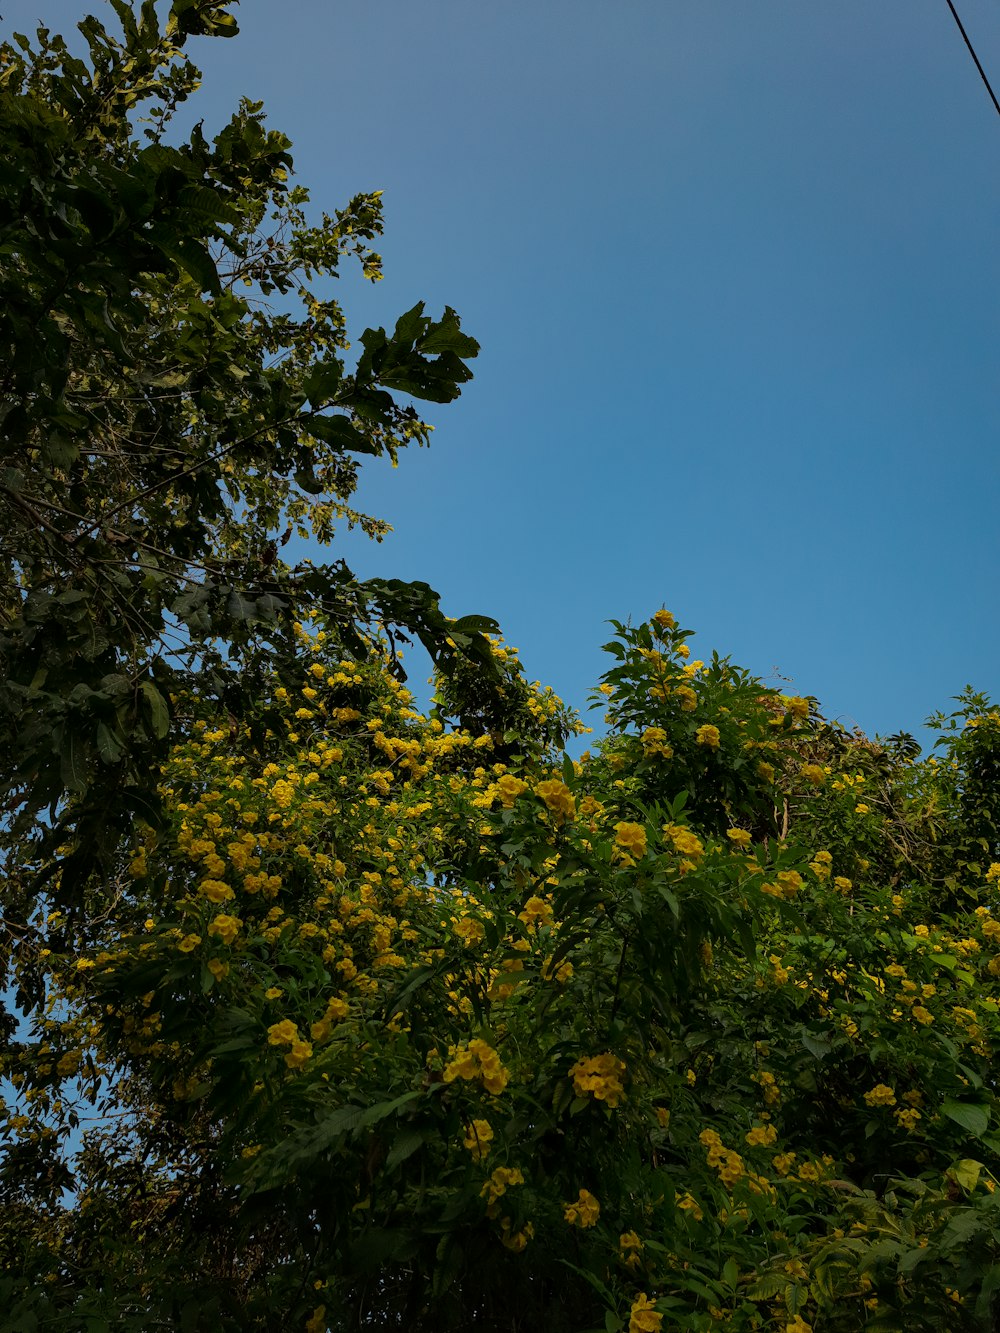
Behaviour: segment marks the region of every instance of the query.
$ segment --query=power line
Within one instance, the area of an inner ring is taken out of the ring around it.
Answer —
[[[997,112],[1000,116],[1000,104],[991,86],[988,78],[959,17],[952,0],[946,0],[949,8],[982,79]]]

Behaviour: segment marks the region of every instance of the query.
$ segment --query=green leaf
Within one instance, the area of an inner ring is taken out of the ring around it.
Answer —
[[[943,1102],[940,1109],[942,1114],[946,1115],[975,1137],[981,1137],[986,1131],[990,1122],[990,1110],[988,1106],[980,1104],[959,1102],[950,1099]]]
[[[107,725],[102,722],[98,724],[97,733],[97,746],[99,755],[105,763],[112,764],[119,761],[124,751],[122,745]]]
[[[959,1184],[968,1192],[972,1192],[976,1187],[983,1167],[982,1163],[973,1159],[961,1159],[952,1166],[951,1173]]]
[[[426,354],[450,352],[461,358],[475,358],[481,348],[475,339],[461,332],[459,317],[451,307],[446,307],[442,318],[439,322],[431,324],[430,329],[419,341],[418,346],[420,351]]]
[[[149,712],[154,734],[159,740],[167,736],[170,726],[170,717],[168,704],[151,680],[140,681],[140,689],[145,699]]]
[[[803,1030],[800,1035],[801,1042],[804,1048],[818,1060],[822,1060],[830,1053],[831,1045],[829,1036],[815,1036],[807,1031]]]
[[[386,1158],[385,1169],[390,1172],[411,1156],[423,1145],[424,1135],[420,1130],[408,1129],[400,1133],[394,1141]]]
[[[381,453],[381,445],[367,436],[344,415],[313,415],[303,418],[304,428],[316,438],[338,450],[375,455]]]
[[[81,793],[87,790],[86,767],[86,749],[80,737],[72,731],[64,729],[60,751],[60,766],[62,782],[68,791]]]

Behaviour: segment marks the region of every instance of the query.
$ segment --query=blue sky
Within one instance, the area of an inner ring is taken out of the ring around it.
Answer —
[[[697,654],[716,648],[760,674],[791,678],[793,692],[817,694],[829,715],[879,733],[913,729],[968,682],[1000,696],[997,498],[1000,494],[1000,123],[943,0],[533,0],[481,5],[462,0],[243,1],[240,37],[192,47],[206,82],[195,108],[214,129],[242,94],[264,99],[271,124],[293,138],[298,178],[329,211],[360,190],[384,190],[386,278],[376,289],[349,277],[339,285],[351,329],[388,322],[419,299],[454,306],[483,348],[461,402],[428,412],[437,428],[432,449],[365,472],[359,502],[396,528],[381,548],[348,538],[339,548],[360,573],[426,579],[439,589],[447,612],[496,615],[530,672],[579,706],[602,671],[607,618],[643,618],[664,603],[698,633]],[[956,0],[982,61],[1000,88],[1000,6],[993,0]],[[41,20],[63,31],[84,11],[74,0],[4,0],[4,30]]]

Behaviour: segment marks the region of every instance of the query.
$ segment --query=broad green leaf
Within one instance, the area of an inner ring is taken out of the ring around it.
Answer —
[[[167,702],[152,681],[146,680],[139,683],[148,708],[155,736],[162,739],[168,734],[170,726],[170,716]]]
[[[949,1099],[942,1103],[940,1109],[942,1114],[947,1116],[975,1137],[981,1137],[986,1131],[990,1122],[990,1112],[989,1107],[981,1104],[960,1102]]]

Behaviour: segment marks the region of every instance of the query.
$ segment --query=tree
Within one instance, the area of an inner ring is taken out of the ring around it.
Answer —
[[[240,717],[258,664],[289,660],[294,624],[306,607],[319,609],[345,645],[362,652],[373,624],[415,632],[437,661],[449,662],[460,648],[486,662],[482,618],[448,626],[426,584],[356,579],[345,565],[287,567],[278,552],[294,531],[328,543],[338,522],[357,523],[378,539],[386,526],[349,508],[360,459],[427,442],[428,429],[409,399],[444,403],[457,396],[478,348],[450,308],[435,321],[417,304],[392,331],[366,330],[354,365],[348,367],[346,317],[328,290],[342,260],[355,257],[372,280],[380,277],[380,259],[370,246],[382,227],[379,194],[361,195],[317,225],[307,223],[307,191],[290,185],[290,141],[265,127],[260,105],[246,101],[210,144],[198,125],[185,142],[170,141],[171,118],[201,77],[186,53],[192,36],[234,36],[237,27],[225,4],[177,0],[162,26],[152,0],[138,8],[113,0],[120,38],[91,16],[79,24],[90,57],[74,57],[62,38],[40,29],[35,47],[22,35],[0,48],[1,205],[0,334],[3,472],[0,481],[2,787],[14,839],[43,833],[66,850],[46,882],[46,893],[68,903],[109,856],[135,816],[157,819],[153,772],[173,736],[171,695],[193,684],[227,714]],[[23,926],[30,905],[7,905]]]
[[[809,699],[782,697],[723,659],[690,661],[685,633],[665,611],[635,629],[620,624],[601,691],[612,729],[595,754],[572,764],[546,739],[562,709],[551,694],[528,694],[539,737],[502,760],[503,737],[421,716],[383,663],[355,661],[310,621],[300,631],[300,674],[294,690],[275,677],[235,732],[192,699],[177,702],[188,729],[162,771],[167,823],[140,833],[116,880],[122,903],[113,926],[49,922],[48,985],[60,1001],[10,1068],[33,1115],[9,1119],[7,1246],[8,1302],[43,1319],[97,1317],[120,1326],[504,1328],[779,1329],[990,1328],[997,1244],[991,1057],[1000,1019],[1000,927],[993,916],[1000,867],[956,870],[962,893],[912,867],[932,821],[963,837],[951,786],[970,796],[980,765],[962,761],[969,744],[1000,743],[1000,718],[979,699],[966,703],[940,763],[827,725]],[[55,1197],[58,1140],[89,1098],[119,1118],[86,1137],[71,1208]],[[501,673],[518,674],[507,649],[494,643]]]
[[[350,368],[342,311],[315,286],[350,252],[377,275],[378,197],[366,195],[311,229],[302,192],[287,187],[288,145],[248,103],[214,141],[169,142],[169,116],[197,79],[185,55],[189,37],[235,32],[227,6],[177,0],[166,21],[115,0],[122,39],[86,19],[87,62],[46,33],[2,49],[4,387],[2,709],[8,807],[3,828],[5,947],[22,1021],[9,1023],[1,1072],[13,1091],[0,1112],[0,1328],[407,1330],[780,1330],[995,1329],[1000,1250],[995,1052],[1000,1035],[1000,872],[996,796],[1000,712],[971,690],[938,726],[940,755],[921,760],[913,738],[870,739],[826,722],[813,699],[783,696],[723,658],[691,660],[687,633],[665,609],[636,626],[617,622],[598,701],[609,734],[578,761],[562,748],[580,724],[478,617],[450,623],[424,584],[358,582],[344,566],[287,568],[278,555],[289,527],[329,538],[337,520],[380,526],[350,510],[357,454],[392,453],[427,432],[406,398],[451,399],[476,348],[449,309],[436,323],[415,307],[388,333],[367,330]],[[442,672],[426,717],[399,680],[396,635],[420,635]]]

